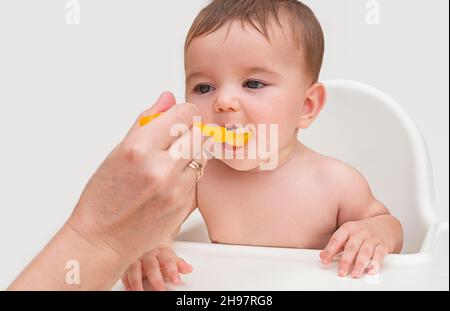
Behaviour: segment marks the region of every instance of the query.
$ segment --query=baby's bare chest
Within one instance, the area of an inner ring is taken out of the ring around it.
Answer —
[[[315,185],[302,182],[280,183],[273,182],[249,184],[244,182],[231,184],[223,183],[217,184],[218,181],[213,179],[199,187],[198,196],[199,208],[206,222],[211,240],[218,243],[252,245],[280,247],[313,248],[319,249],[325,246],[331,236],[336,229],[337,209],[336,203],[330,199],[325,190]]]

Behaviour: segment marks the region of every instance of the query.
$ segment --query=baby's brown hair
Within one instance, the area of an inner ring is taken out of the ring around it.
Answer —
[[[270,41],[269,28],[274,19],[283,30],[280,16],[287,18],[296,46],[302,51],[305,58],[306,69],[314,83],[318,81],[323,60],[325,45],[323,32],[320,24],[316,17],[310,8],[301,2],[296,0],[213,0],[210,4],[201,11],[196,18],[193,23],[186,38],[185,51],[194,39],[201,36],[209,34],[217,30],[230,21],[239,20],[243,26],[248,23],[253,27]]]

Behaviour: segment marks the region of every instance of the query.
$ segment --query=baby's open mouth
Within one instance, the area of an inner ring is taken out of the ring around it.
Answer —
[[[220,128],[224,129],[221,134],[224,137],[218,142],[222,142],[226,146],[232,147],[232,150],[236,150],[246,146],[253,135],[253,133],[250,128],[246,126],[242,126],[241,124],[226,124]]]
[[[251,132],[250,128],[245,126],[245,127],[241,125],[233,124],[226,124],[224,127],[227,131],[234,132],[237,134],[247,134],[251,133]]]

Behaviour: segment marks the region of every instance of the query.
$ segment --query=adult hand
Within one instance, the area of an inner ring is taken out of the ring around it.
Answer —
[[[192,161],[191,157],[179,160],[172,159],[169,148],[183,140],[192,141],[188,128],[192,128],[193,117],[198,111],[193,104],[183,104],[174,107],[145,127],[140,127],[137,121],[123,142],[117,146],[100,167],[88,184],[68,224],[78,233],[94,243],[104,243],[121,255],[134,260],[144,253],[156,247],[162,239],[172,233],[189,213],[194,196],[197,174],[187,165]],[[143,113],[140,117],[162,112],[175,105],[175,98],[169,93],[164,93],[155,106]],[[188,125],[182,137],[174,137],[170,135],[170,129],[175,123]]]
[[[194,196],[197,177],[195,170],[188,166],[193,159],[193,155],[185,159],[174,159],[169,151],[174,145],[192,143],[191,134],[194,115],[199,112],[193,104],[175,105],[175,99],[171,93],[163,93],[155,105],[140,116],[131,129],[126,137],[110,154],[89,181],[72,215],[64,227],[12,285],[9,289],[72,289],[64,278],[67,260],[78,262],[82,280],[73,289],[108,289],[118,280],[127,267],[144,253],[154,248],[180,225],[190,212]],[[166,112],[146,127],[139,127],[139,118],[160,112]],[[186,130],[178,137],[170,136],[170,129],[175,124],[186,124]],[[195,160],[205,166],[207,159]]]

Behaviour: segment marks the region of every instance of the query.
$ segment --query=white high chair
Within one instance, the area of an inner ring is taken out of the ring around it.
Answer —
[[[316,151],[341,160],[357,168],[367,179],[374,193],[403,224],[405,240],[402,255],[388,255],[380,276],[366,276],[358,280],[336,277],[337,264],[328,268],[320,265],[318,251],[221,245],[210,244],[206,228],[197,210],[184,224],[175,243],[176,252],[194,266],[194,273],[184,277],[183,286],[168,288],[176,290],[367,290],[448,289],[448,266],[449,262],[448,223],[439,223],[436,216],[437,202],[430,161],[423,138],[417,126],[403,109],[392,98],[373,88],[363,84],[349,81],[327,81],[326,85],[328,92],[327,104],[318,119],[310,129],[300,134],[302,142]]]

